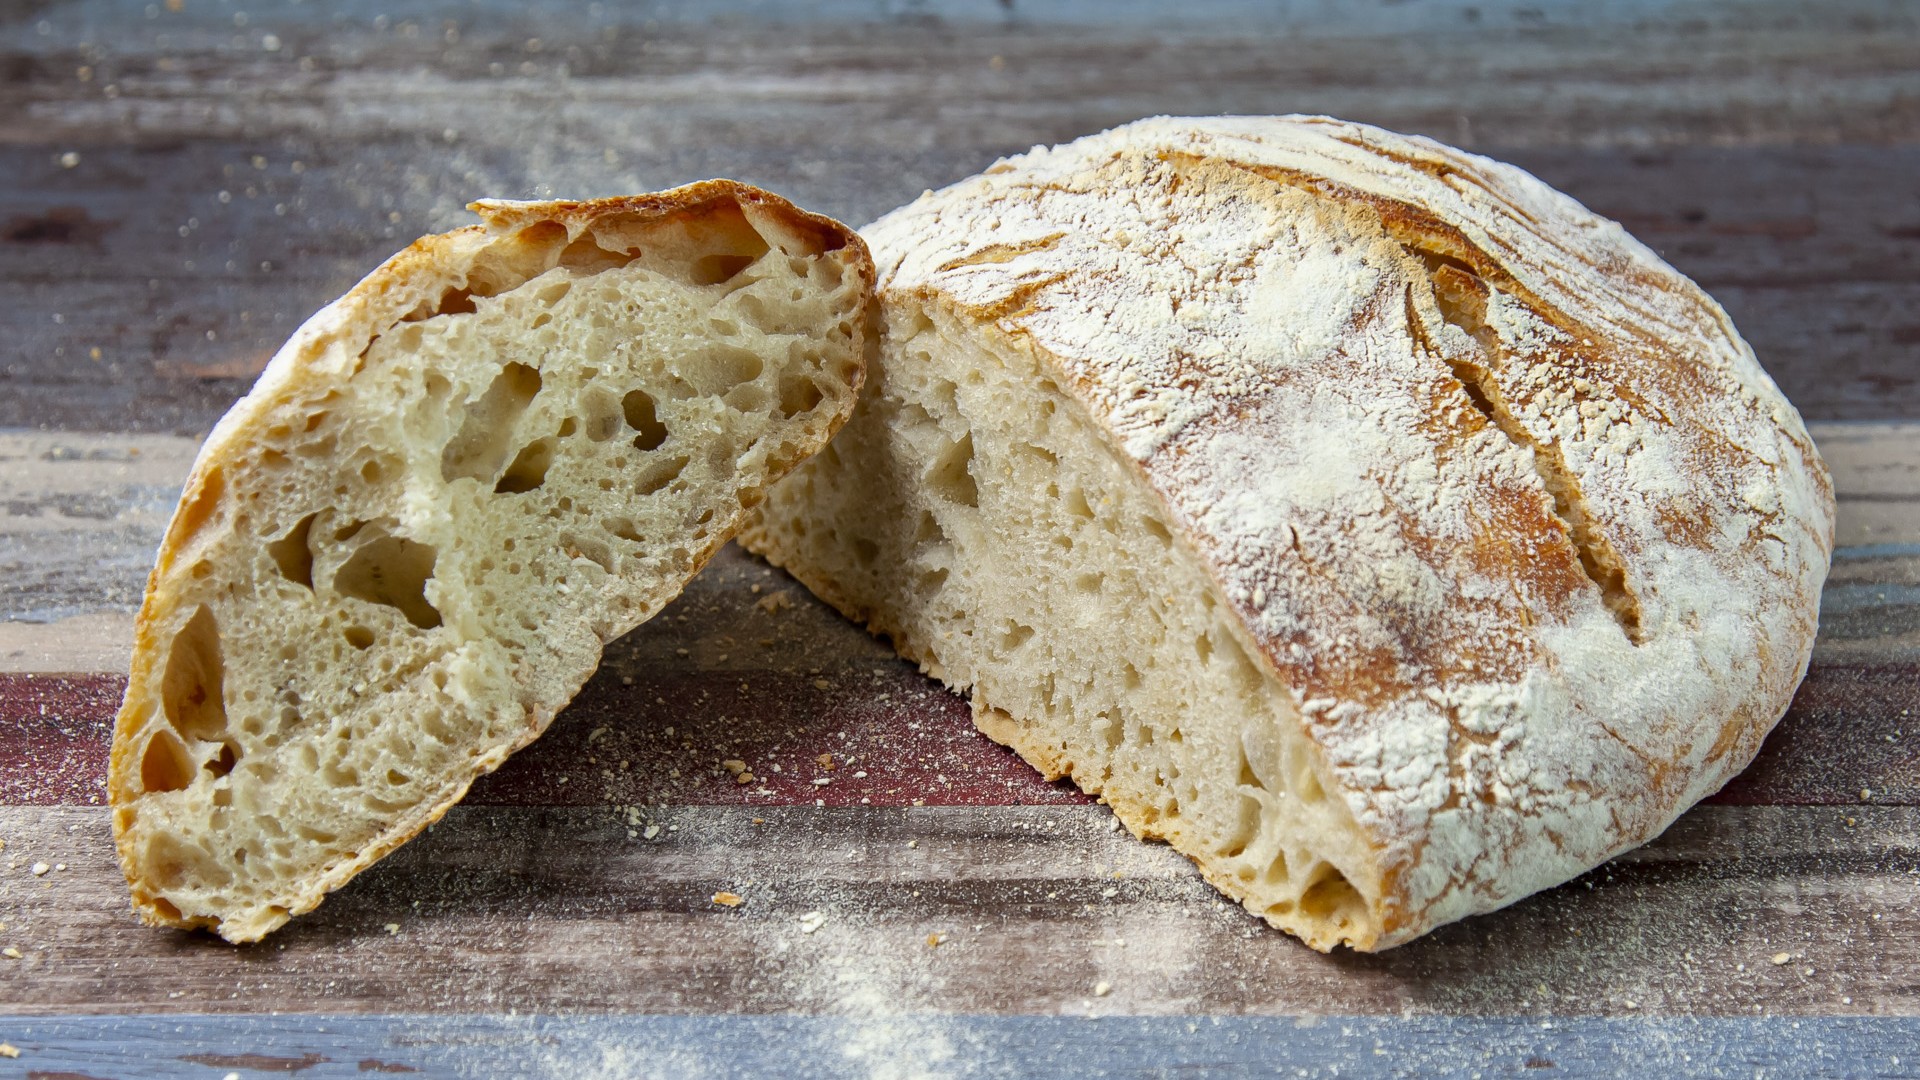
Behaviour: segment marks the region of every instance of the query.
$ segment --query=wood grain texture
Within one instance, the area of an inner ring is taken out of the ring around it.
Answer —
[[[155,550],[198,443],[178,436],[0,431],[0,672],[104,672],[126,667],[131,624]],[[1828,422],[1810,426],[1834,475],[1839,502],[1835,562],[1824,599],[1817,657],[1823,661],[1854,664],[1908,663],[1920,650],[1920,423]],[[794,670],[892,654],[818,609],[803,609],[804,630],[779,634],[788,602],[807,594],[800,586],[730,551],[689,588],[688,599],[655,629],[700,642],[654,640],[644,628],[633,642],[652,641],[667,654],[683,646],[703,665],[726,653],[734,670]]]
[[[623,642],[540,740],[474,786],[464,801],[471,805],[576,806],[619,804],[875,807],[1069,804],[1089,801],[1064,781],[1049,784],[1010,751],[973,731],[968,705],[900,660],[832,671],[830,676],[693,670],[689,660],[644,656],[638,642]],[[1920,664],[1867,666],[1817,664],[1751,766],[1707,802],[1739,805],[1920,806]],[[81,805],[101,802],[113,721],[125,684],[122,675],[0,675],[0,805]]]
[[[133,922],[100,809],[0,808],[10,868],[0,875],[1,938],[23,954],[6,968],[10,1012],[381,1012],[399,1004],[434,1013],[578,1010],[641,1013],[1299,1015],[1920,1015],[1920,818],[1912,808],[1705,807],[1659,840],[1571,883],[1376,956],[1318,954],[1222,902],[1170,848],[1132,841],[1101,807],[812,808],[668,807],[648,813],[656,837],[629,836],[630,817],[614,808],[464,807],[261,945],[234,947],[203,934],[144,929]],[[734,909],[710,901],[723,889],[744,898]],[[65,867],[33,877],[33,862]]]
[[[1630,227],[1723,301],[1793,400],[1814,418],[1920,417],[1920,146],[1920,23],[1910,6],[1858,0],[1800,3],[1523,3],[1270,6],[1185,4],[1173,10],[1076,2],[1041,9],[946,0],[918,4],[608,5],[589,14],[445,3],[352,3],[241,13],[209,5],[35,4],[0,13],[0,169],[16,179],[0,193],[0,276],[13,300],[0,315],[0,425],[203,432],[298,322],[416,235],[467,222],[462,206],[475,196],[598,195],[660,188],[707,175],[738,175],[856,224],[1011,153],[1156,113],[1319,111],[1429,135],[1512,160]]]
[[[893,1016],[879,1022],[808,1016],[444,1016],[409,1013],[383,1016],[0,1018],[0,1028],[21,1047],[26,1076],[43,1080],[109,1080],[120,1077],[200,1080],[221,1067],[320,1080],[402,1074],[426,1080],[511,1076],[540,1080],[765,1076],[802,1080],[854,1077],[895,1078],[1163,1080],[1171,1076],[1655,1076],[1682,1079],[1785,1075],[1807,1078],[1909,1077],[1920,1024],[1909,1018],[1808,1018],[1787,1024],[1751,1018],[1579,1018],[1483,1017],[1386,1019],[1361,1015],[1318,1018],[1038,1017]]]
[[[741,0],[576,6],[461,0],[354,0],[285,6],[32,0],[0,9],[0,429],[0,457],[0,952],[0,1039],[22,1050],[0,1073],[65,1080],[150,1076],[934,1076],[1405,1075],[1912,1076],[1920,1065],[1920,424],[1920,77],[1920,10],[1890,0],[1426,0],[1373,4]],[[473,196],[599,195],[734,174],[856,223],[1008,154],[1151,114],[1322,111],[1432,136],[1515,162],[1625,225],[1719,298],[1814,429],[1841,493],[1838,546],[1811,677],[1753,768],[1659,839],[1569,884],[1377,957],[1318,956],[1217,900],[1183,859],[1111,829],[1111,816],[971,732],[964,706],[767,567],[728,549],[663,616],[611,646],[603,669],[542,741],[487,779],[444,822],[265,943],[243,948],[132,923],[97,785],[143,579],[196,442],[300,320],[416,235],[464,223]]]

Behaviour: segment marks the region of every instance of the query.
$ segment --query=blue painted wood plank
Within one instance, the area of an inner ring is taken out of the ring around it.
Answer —
[[[0,1076],[98,1080],[299,1076],[305,1080],[386,1075],[459,1078],[506,1076],[536,1078],[660,1077],[901,1078],[1098,1077],[1119,1080],[1197,1076],[1562,1076],[1887,1078],[1920,1076],[1920,1017],[1720,1018],[1285,1018],[884,1016],[862,1019],[797,1016],[459,1016],[455,1015],[0,1018],[0,1033],[21,1055],[0,1062]]]

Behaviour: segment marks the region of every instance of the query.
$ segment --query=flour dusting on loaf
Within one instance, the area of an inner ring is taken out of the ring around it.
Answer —
[[[1556,883],[1652,836],[1747,764],[1805,672],[1831,547],[1832,488],[1805,429],[1713,300],[1630,236],[1519,170],[1428,141],[1319,117],[1154,119],[1009,160],[899,210],[864,231],[878,259],[888,336],[861,409],[831,450],[778,488],[748,542],[972,697],[981,727],[1040,766],[1101,794],[1136,832],[1166,838],[1251,909],[1321,947],[1381,948]],[[1125,655],[1121,692],[1105,687],[1111,655]],[[1074,628],[1096,610],[1105,635]]]

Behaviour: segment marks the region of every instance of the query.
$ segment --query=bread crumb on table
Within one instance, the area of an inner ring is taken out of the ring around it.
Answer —
[[[0,1043],[0,1057],[4,1057],[10,1059],[17,1059],[21,1053],[20,1049],[9,1043]]]
[[[728,891],[719,891],[712,895],[711,902],[717,905],[735,909],[745,903],[745,899],[738,894]]]
[[[50,871],[51,867],[46,862],[36,862],[31,866],[30,871],[32,875],[37,877],[46,875]]]
[[[1788,963],[1791,959],[1790,953],[1782,951],[1775,954],[1770,958],[1770,962],[1775,966],[1783,966]]]
[[[1112,988],[1111,983],[1104,981],[1100,981],[1095,984],[1093,988],[1093,994],[1097,997],[1102,997],[1106,996],[1111,992]]]
[[[800,916],[799,921],[802,933],[811,934],[821,929],[827,921],[827,916],[823,911],[813,910]]]
[[[10,946],[0,950],[0,956],[6,957],[4,958],[17,960],[22,958],[22,954],[18,948]]]

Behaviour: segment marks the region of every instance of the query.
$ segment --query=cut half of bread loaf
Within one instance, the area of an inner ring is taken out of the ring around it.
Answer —
[[[826,442],[851,413],[869,350],[872,264],[857,235],[748,185],[714,180],[652,195],[583,202],[475,203],[485,224],[421,239],[304,325],[206,440],[151,574],[109,767],[114,828],[136,911],[150,924],[212,928],[234,942],[259,939],[440,817],[481,776],[537,737],[595,669],[604,644],[657,613],[736,529],[771,484]]]
[[[1426,141],[1323,118],[1156,119],[1010,160],[893,213],[865,231],[880,267],[884,341],[855,418],[826,451],[778,486],[742,539],[971,699],[978,726],[1044,771],[1099,794],[1136,834],[1168,840],[1226,894],[1317,948],[1380,949],[1559,882],[1651,837],[1742,768],[1785,708],[1809,658],[1834,521],[1830,481],[1804,428],[1715,302],[1621,230],[1516,169]]]

